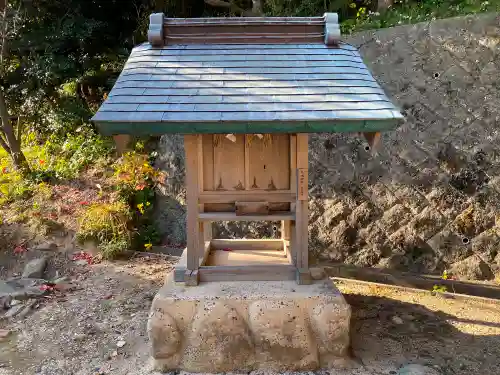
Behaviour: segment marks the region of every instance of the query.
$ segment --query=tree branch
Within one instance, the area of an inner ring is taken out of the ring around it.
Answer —
[[[7,143],[4,139],[3,136],[0,136],[0,144],[8,154],[11,154],[11,150]]]
[[[17,121],[17,126],[16,131],[17,129],[17,133],[16,137],[19,143],[21,143],[22,131],[23,127],[22,125],[21,116],[18,116]]]
[[[8,29],[7,10],[7,1],[9,0],[0,0],[0,8],[2,25],[3,27],[1,36],[0,57],[0,69],[3,70],[3,65],[6,47],[6,42]]]

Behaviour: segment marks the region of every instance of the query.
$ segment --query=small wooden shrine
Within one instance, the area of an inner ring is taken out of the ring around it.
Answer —
[[[169,133],[184,133],[186,165],[187,213],[187,246],[181,263],[175,271],[175,279],[192,286],[205,281],[297,280],[301,285],[311,282],[308,267],[308,132],[347,132],[364,133],[370,145],[377,141],[379,132],[394,129],[403,117],[372,76],[354,47],[341,42],[337,15],[329,13],[321,17],[297,18],[237,18],[169,19],[160,14],[152,14],[148,42],[135,48],[110,94],[93,119],[104,135],[155,135]],[[281,222],[281,239],[241,240],[212,239],[211,224],[217,221],[258,221]]]

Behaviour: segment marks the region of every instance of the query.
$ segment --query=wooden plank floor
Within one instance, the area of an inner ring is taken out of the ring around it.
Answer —
[[[262,264],[265,265],[270,265],[274,264],[279,265],[286,265],[290,263],[282,250],[235,250],[231,251],[217,250],[212,250],[205,265],[208,266],[233,266],[256,265]]]

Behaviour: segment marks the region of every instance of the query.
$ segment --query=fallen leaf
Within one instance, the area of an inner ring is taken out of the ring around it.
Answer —
[[[52,291],[54,290],[54,286],[46,284],[42,284],[40,287],[40,290],[43,291]]]
[[[83,260],[87,261],[88,264],[93,264],[93,262],[94,260],[92,255],[83,251],[81,251],[73,256],[72,260],[74,261]]]
[[[25,245],[17,245],[14,249],[14,251],[13,249],[14,254],[20,254],[26,252],[27,248],[23,246]]]

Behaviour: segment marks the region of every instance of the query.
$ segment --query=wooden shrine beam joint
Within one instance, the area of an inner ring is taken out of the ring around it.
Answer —
[[[367,142],[369,146],[372,150],[376,149],[380,142],[381,134],[380,132],[364,132],[363,135]]]

